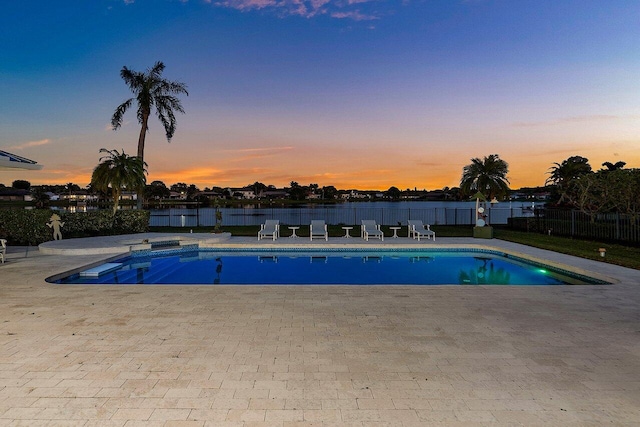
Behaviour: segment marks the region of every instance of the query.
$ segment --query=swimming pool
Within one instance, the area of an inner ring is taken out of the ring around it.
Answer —
[[[524,259],[493,250],[473,249],[465,250],[423,249],[373,250],[368,248],[361,250],[253,250],[176,250],[156,251],[133,255],[51,277],[47,281],[58,284],[113,284],[252,285],[498,285],[538,285],[603,284],[607,282],[568,271],[533,263]]]

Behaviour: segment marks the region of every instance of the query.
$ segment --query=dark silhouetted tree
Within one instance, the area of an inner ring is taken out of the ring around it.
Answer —
[[[99,152],[108,154],[100,158],[101,162],[94,170],[92,175],[91,184],[96,190],[106,192],[110,190],[113,198],[113,209],[114,213],[117,211],[121,194],[124,189],[141,192],[141,189],[144,188],[146,179],[145,175],[146,171],[146,166],[139,157],[133,156],[128,156],[123,150],[121,153],[116,150],[109,150],[102,148]]]
[[[463,168],[463,173],[460,185],[462,193],[467,196],[479,192],[489,199],[495,197],[500,198],[506,196],[509,191],[509,181],[507,177],[508,171],[508,163],[500,158],[498,154],[492,154],[481,159],[479,158],[472,158],[471,163]]]
[[[24,180],[14,180],[12,184],[12,188],[16,189],[25,190],[29,190],[31,186],[31,182]]]

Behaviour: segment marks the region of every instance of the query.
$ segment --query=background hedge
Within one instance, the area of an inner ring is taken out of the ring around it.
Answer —
[[[9,209],[0,211],[0,238],[6,238],[11,245],[37,245],[43,242],[53,240],[53,229],[47,226],[50,221],[51,215],[55,213],[59,215],[64,225],[61,229],[63,238],[69,238],[139,233],[148,231],[150,212],[143,210],[135,210],[119,211],[114,215],[112,210],[102,210],[79,213],[60,212],[48,210],[29,210]]]

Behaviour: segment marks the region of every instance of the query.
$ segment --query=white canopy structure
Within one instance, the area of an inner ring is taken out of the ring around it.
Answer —
[[[44,167],[42,165],[38,165],[37,162],[23,157],[19,156],[0,150],[0,170],[13,170],[17,169],[38,170],[42,169]]]

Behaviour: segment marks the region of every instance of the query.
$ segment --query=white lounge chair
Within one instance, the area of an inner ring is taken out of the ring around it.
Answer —
[[[382,242],[384,239],[384,235],[380,228],[380,225],[376,224],[375,220],[361,220],[361,237],[368,241],[369,237],[380,238]]]
[[[271,237],[275,241],[279,236],[279,220],[265,220],[265,224],[261,224],[260,232],[259,230],[258,235],[258,241],[265,237]]]
[[[0,259],[2,262],[3,263],[5,262],[6,248],[6,240],[4,239],[0,239]]]
[[[419,242],[421,237],[426,237],[429,239],[433,238],[435,242],[436,235],[434,231],[430,230],[430,224],[425,226],[421,220],[408,220],[408,236],[418,240]]]
[[[313,240],[314,237],[319,237],[324,238],[328,242],[328,233],[327,226],[324,220],[312,220],[310,227],[310,240]]]

